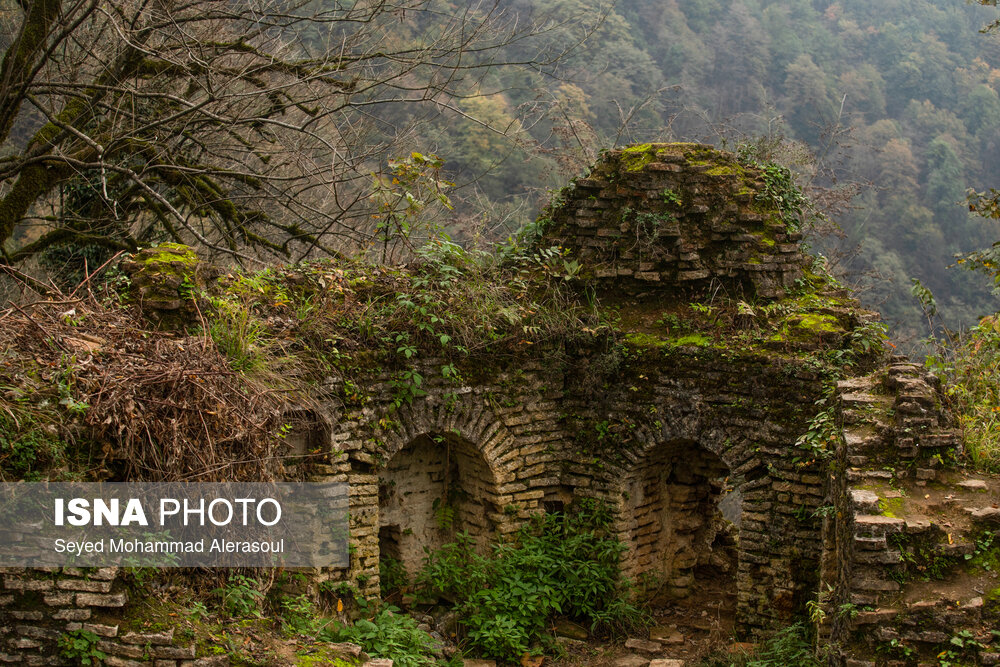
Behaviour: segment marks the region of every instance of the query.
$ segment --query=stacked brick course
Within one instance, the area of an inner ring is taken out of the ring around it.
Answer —
[[[131,667],[137,665],[153,664],[157,667],[216,667],[230,664],[226,657],[196,658],[194,643],[175,641],[173,630],[150,632],[122,632],[116,619],[128,601],[128,594],[121,589],[117,568],[67,568],[42,570],[9,570],[3,576],[3,591],[0,596],[0,663],[31,665],[70,665],[75,663],[60,656],[59,640],[68,633],[80,631],[92,633],[99,638],[95,648],[106,655],[103,663],[111,667]]]
[[[563,196],[564,203],[550,210],[551,220],[545,231],[542,245],[557,245],[570,249],[600,286],[621,294],[668,288],[702,292],[713,280],[733,290],[734,295],[778,296],[802,274],[803,257],[797,243],[802,238],[759,200],[764,185],[759,171],[739,164],[733,157],[702,144],[647,144],[606,153],[586,178],[579,178]]]

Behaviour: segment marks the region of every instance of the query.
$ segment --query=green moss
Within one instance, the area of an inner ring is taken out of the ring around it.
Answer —
[[[698,148],[698,144],[689,142],[674,142],[657,146],[657,155],[678,155],[693,151]]]
[[[823,333],[843,333],[844,329],[840,325],[838,321],[834,316],[830,315],[811,313],[805,313],[793,316],[795,326],[812,332]]]
[[[154,270],[180,273],[189,271],[199,262],[198,257],[194,250],[188,246],[176,243],[164,243],[140,253],[135,257],[135,261],[141,265]]]
[[[741,175],[745,172],[738,165],[728,164],[718,164],[717,166],[713,167],[705,172],[708,175],[714,176],[729,175]]]
[[[296,655],[294,665],[302,667],[309,667],[321,665],[336,667],[352,667],[355,663],[347,662],[337,657],[329,655],[326,650],[320,652],[307,654],[303,655],[299,654]]]
[[[630,333],[625,336],[626,343],[633,347],[640,348],[657,348],[666,346],[667,342],[653,335],[645,333]]]
[[[625,171],[632,172],[639,171],[655,159],[655,155],[651,144],[641,144],[623,149],[621,157],[621,162]]]
[[[891,518],[897,518],[902,515],[905,502],[905,498],[901,497],[897,497],[893,498],[880,498],[879,501],[880,508],[882,509],[881,515]]]
[[[688,346],[707,347],[712,345],[712,340],[703,335],[698,333],[692,333],[684,336],[672,342],[671,345],[675,347]]]
[[[986,572],[1000,572],[1000,539],[995,539],[992,533],[987,532],[976,541],[976,549],[973,555],[969,560],[969,564],[972,568]]]

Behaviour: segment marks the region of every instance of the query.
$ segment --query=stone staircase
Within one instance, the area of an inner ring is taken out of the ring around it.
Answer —
[[[836,551],[837,571],[824,572],[825,617],[821,631],[836,647],[830,664],[851,667],[930,665],[1000,665],[1000,477],[967,473],[954,465],[962,444],[960,433],[950,425],[941,406],[941,393],[938,379],[911,363],[895,363],[880,375],[843,381],[837,386],[843,437],[830,490],[837,517],[828,522],[826,546]]]

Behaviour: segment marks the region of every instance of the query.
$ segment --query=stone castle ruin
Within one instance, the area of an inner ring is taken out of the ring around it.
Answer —
[[[297,428],[287,441],[294,451],[323,451],[325,458],[294,471],[310,479],[344,481],[350,484],[350,568],[319,573],[320,578],[350,582],[364,595],[378,595],[380,558],[391,557],[414,573],[425,553],[465,530],[482,547],[518,530],[533,512],[560,510],[582,499],[601,499],[613,510],[615,535],[627,546],[620,563],[625,576],[662,599],[716,602],[730,612],[737,631],[749,636],[800,621],[816,624],[823,639],[837,647],[831,664],[872,665],[887,659],[878,647],[900,637],[927,654],[956,627],[977,628],[998,616],[997,601],[905,599],[907,545],[968,544],[976,526],[991,526],[990,513],[947,534],[928,516],[916,520],[901,507],[920,492],[897,496],[897,512],[886,515],[883,502],[889,490],[958,482],[947,464],[962,445],[941,406],[941,383],[917,367],[867,344],[875,320],[801,252],[799,232],[768,194],[763,172],[707,145],[648,144],[606,153],[590,173],[566,188],[540,218],[538,248],[557,246],[581,268],[575,278],[616,314],[615,339],[541,345],[515,360],[501,356],[461,387],[430,378],[425,394],[399,406],[385,373],[372,375],[358,390],[371,398],[360,406],[344,399],[343,379],[332,377],[316,389],[315,405],[295,415]],[[53,642],[61,630],[96,626],[107,653],[125,664],[156,660],[156,666],[198,664],[192,649],[177,640],[121,634],[112,619],[128,604],[112,572],[7,572],[0,593],[0,663],[55,664]],[[907,605],[922,601],[929,626],[908,626]],[[425,358],[413,365],[429,379],[441,360]],[[437,519],[443,504],[450,512],[447,526]],[[560,347],[559,363],[551,363],[552,346]],[[142,642],[154,647],[144,654],[133,649]],[[979,664],[999,664],[985,652]],[[700,325],[684,324],[692,312]]]

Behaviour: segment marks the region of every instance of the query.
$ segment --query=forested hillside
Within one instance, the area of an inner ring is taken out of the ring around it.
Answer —
[[[734,146],[753,136],[805,142],[814,154],[811,160],[795,149],[782,151],[808,185],[840,188],[839,202],[854,188],[858,193],[848,208],[833,215],[846,236],[814,242],[856,282],[869,287],[863,298],[880,309],[900,339],[924,330],[919,306],[910,293],[913,277],[932,289],[948,326],[967,325],[998,307],[986,278],[953,266],[954,255],[990,245],[1000,230],[966,212],[966,189],[996,185],[1000,150],[1000,39],[978,31],[994,17],[991,11],[956,0],[822,1],[623,0],[612,8],[600,2],[515,0],[510,9],[525,13],[558,10],[553,14],[607,16],[582,48],[563,61],[555,76],[500,76],[479,86],[497,94],[463,101],[458,106],[507,130],[515,144],[471,121],[458,118],[443,129],[425,132],[426,147],[444,157],[455,182],[464,183],[485,172],[478,184],[493,202],[505,202],[541,183],[554,187],[582,167],[599,148],[632,141],[697,138]],[[533,216],[538,200],[530,197],[517,219]]]
[[[840,0],[665,0],[501,0],[463,5],[416,1],[333,4],[309,1],[287,16],[267,2],[230,17],[204,2],[183,7],[187,33],[149,19],[141,10],[120,21],[86,3],[67,6],[61,16],[36,15],[51,33],[44,51],[18,36],[20,4],[0,1],[0,46],[15,48],[3,66],[8,103],[0,108],[0,237],[7,263],[75,285],[88,265],[162,241],[194,243],[227,261],[286,261],[360,250],[377,262],[399,262],[439,228],[465,243],[496,242],[534,220],[554,189],[585,170],[605,148],[658,140],[701,140],[734,150],[749,141],[756,156],[787,163],[840,231],[827,225],[811,241],[890,323],[897,339],[916,339],[927,329],[910,284],[916,278],[935,294],[945,324],[956,329],[998,309],[985,278],[953,266],[956,254],[990,246],[1000,231],[967,211],[966,191],[996,185],[1000,151],[1000,37],[979,31],[996,16],[994,9],[957,0]],[[63,23],[80,34],[67,43],[55,28]],[[256,19],[257,10],[276,13],[273,27]],[[204,43],[198,56],[187,47],[192,35]]]

